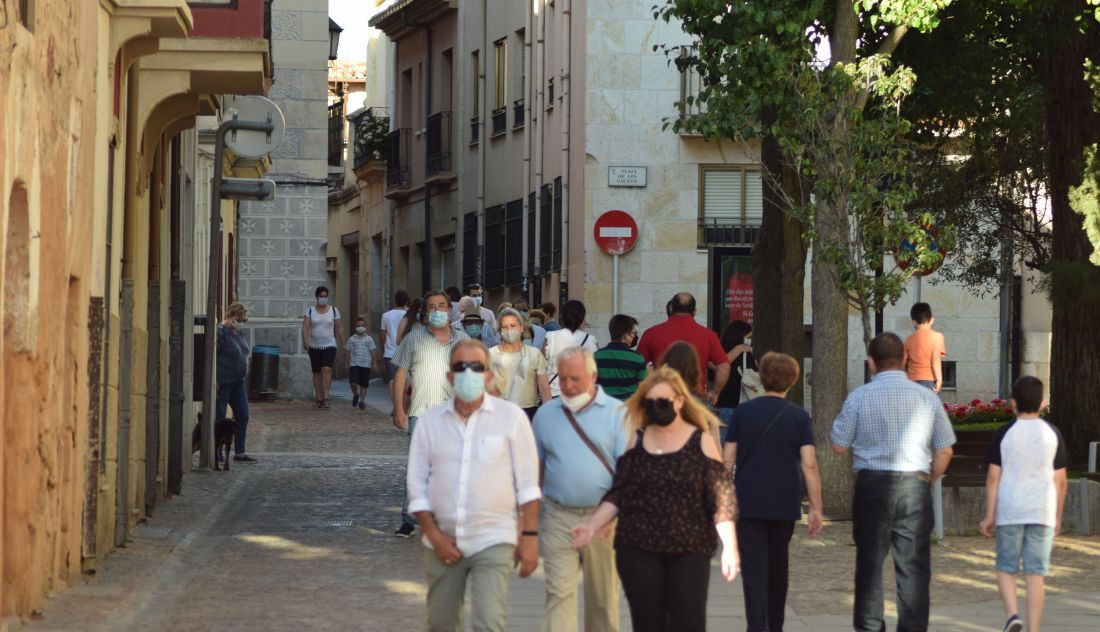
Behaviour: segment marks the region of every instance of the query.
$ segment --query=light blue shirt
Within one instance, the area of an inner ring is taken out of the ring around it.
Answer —
[[[539,458],[544,464],[543,494],[560,505],[582,508],[597,507],[612,483],[612,477],[567,420],[560,397],[542,405],[534,417],[533,426]],[[603,388],[597,387],[595,401],[579,413],[574,414],[575,420],[614,469],[619,458],[627,449],[630,432],[625,416],[625,407],[621,401],[604,393]]]
[[[907,379],[905,371],[891,370],[876,374],[869,383],[861,386],[849,394],[839,415],[834,421],[830,437],[833,444],[845,448],[853,448],[853,470],[914,471],[929,472],[933,452],[953,445],[956,441],[954,432],[941,400],[934,392]]]
[[[532,337],[524,342],[527,344],[541,350],[545,341],[547,330],[541,326],[532,324],[531,326]]]

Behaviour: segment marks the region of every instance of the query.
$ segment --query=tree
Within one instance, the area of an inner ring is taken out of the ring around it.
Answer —
[[[998,261],[1002,243],[1029,267],[1042,272],[1052,305],[1051,373],[1050,380],[1052,418],[1062,431],[1075,461],[1084,459],[1087,443],[1100,437],[1100,390],[1090,387],[1100,382],[1100,348],[1094,340],[1100,325],[1100,268],[1089,261],[1095,250],[1084,228],[1096,201],[1094,148],[1100,139],[1100,114],[1095,87],[1088,84],[1100,52],[1100,32],[1094,0],[985,0],[979,3],[957,3],[944,13],[944,28],[908,42],[898,54],[926,78],[916,96],[906,102],[907,113],[924,129],[924,142],[957,143],[951,161],[926,160],[927,182],[941,182],[923,202],[957,219],[965,256],[955,258],[952,269],[956,277],[982,291],[1011,271]],[[949,57],[936,52],[950,49]]]
[[[907,68],[891,65],[891,55],[909,29],[930,30],[936,26],[937,13],[949,0],[774,0],[768,3],[721,0],[670,0],[655,9],[655,18],[678,21],[695,42],[692,47],[665,46],[681,70],[691,69],[701,78],[701,91],[681,106],[705,105],[705,112],[673,121],[674,128],[697,132],[708,138],[774,139],[782,164],[799,176],[793,182],[797,195],[783,185],[784,174],[765,164],[765,182],[793,217],[803,223],[814,254],[811,284],[813,315],[813,410],[819,447],[827,446],[830,426],[847,393],[847,328],[849,304],[855,304],[863,313],[865,340],[869,338],[869,315],[876,305],[897,296],[909,272],[898,269],[876,276],[886,246],[906,240],[913,244],[914,268],[922,267],[938,257],[929,247],[931,239],[905,209],[915,193],[906,173],[909,150],[902,141],[910,125],[898,114],[900,103],[912,88],[915,77]],[[850,502],[850,471],[846,459],[822,458],[823,481],[830,514],[846,513]],[[828,49],[827,60],[818,54]]]

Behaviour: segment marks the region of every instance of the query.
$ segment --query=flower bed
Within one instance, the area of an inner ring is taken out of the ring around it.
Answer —
[[[976,399],[967,404],[960,404],[944,403],[944,407],[953,425],[958,428],[969,429],[983,429],[996,428],[1015,419],[1015,412],[1008,401],[999,398],[986,402]],[[1045,407],[1039,414],[1045,419],[1049,417],[1049,407]]]

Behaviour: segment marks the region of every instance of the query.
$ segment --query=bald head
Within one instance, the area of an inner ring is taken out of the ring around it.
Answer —
[[[687,292],[680,292],[675,295],[672,300],[670,306],[670,310],[672,314],[685,314],[694,315],[696,311],[696,301],[694,296]]]

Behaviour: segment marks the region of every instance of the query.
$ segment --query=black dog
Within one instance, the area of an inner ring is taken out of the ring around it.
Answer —
[[[215,448],[215,470],[220,470],[219,464],[224,447],[224,455],[225,471],[229,471],[230,454],[237,430],[237,423],[231,418],[220,418],[214,426]],[[202,412],[197,415],[198,420],[192,432],[192,443],[193,453],[201,448]]]

